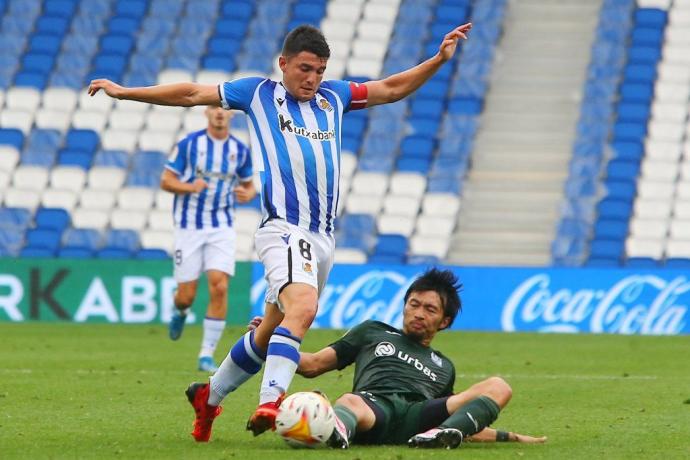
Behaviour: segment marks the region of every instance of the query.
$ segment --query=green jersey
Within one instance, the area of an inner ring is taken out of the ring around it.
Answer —
[[[409,401],[420,401],[452,395],[455,376],[454,364],[439,352],[418,343],[405,336],[401,331],[381,322],[375,321],[366,321],[352,329],[336,342],[330,345],[336,352],[339,370],[355,362],[354,392],[366,391],[375,394],[397,394]]]

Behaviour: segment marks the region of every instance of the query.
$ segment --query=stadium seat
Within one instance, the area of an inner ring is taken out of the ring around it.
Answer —
[[[38,228],[55,230],[61,234],[70,224],[70,215],[65,209],[57,208],[38,208],[36,212],[35,221],[36,227]]]
[[[54,252],[59,246],[61,237],[61,232],[51,229],[36,228],[38,229],[29,229],[26,234],[26,244],[28,247],[45,248]]]
[[[142,187],[123,187],[117,194],[117,203],[119,208],[125,210],[134,210],[147,211],[152,207],[154,198],[154,193],[151,189]]]
[[[145,211],[126,210],[115,208],[110,215],[110,224],[113,229],[131,230],[140,231],[146,227],[147,217]]]
[[[159,249],[141,249],[135,253],[135,258],[141,260],[166,260],[171,259],[169,255],[165,250]]]
[[[119,260],[128,259],[132,258],[132,251],[124,249],[118,248],[112,248],[106,247],[96,252],[96,259],[110,259]]]
[[[19,258],[50,258],[54,257],[56,250],[44,247],[27,246],[22,249],[19,253]]]
[[[102,244],[102,235],[98,230],[89,228],[72,228],[66,230],[63,236],[62,242],[64,248],[85,248],[91,251],[98,249]]]
[[[13,176],[13,186],[22,189],[42,191],[47,186],[49,172],[46,168],[35,166],[29,166],[21,165],[15,169]]]
[[[150,230],[144,230],[141,234],[141,247],[148,249],[162,249],[171,254],[174,248],[174,239],[172,231]]]
[[[78,228],[102,230],[106,228],[109,222],[109,212],[102,210],[86,209],[79,207],[74,210],[72,215],[73,227]]]

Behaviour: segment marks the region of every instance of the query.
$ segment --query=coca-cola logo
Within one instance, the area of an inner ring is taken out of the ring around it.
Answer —
[[[686,277],[679,276],[669,280],[653,275],[631,275],[617,281],[607,289],[585,289],[553,288],[550,274],[541,273],[524,280],[510,295],[503,308],[501,318],[502,329],[506,331],[533,330],[556,332],[581,332],[639,334],[677,334],[684,329],[690,301],[690,283]]]

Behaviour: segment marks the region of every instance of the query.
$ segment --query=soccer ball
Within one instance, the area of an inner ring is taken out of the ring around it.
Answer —
[[[331,405],[325,397],[315,392],[298,392],[289,396],[281,403],[275,423],[277,433],[292,447],[315,447],[326,442],[332,433],[335,425],[335,414]]]

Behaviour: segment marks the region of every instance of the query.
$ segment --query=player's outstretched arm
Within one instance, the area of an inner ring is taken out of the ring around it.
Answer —
[[[434,75],[443,64],[453,57],[459,39],[467,39],[467,34],[472,27],[472,23],[467,23],[456,28],[446,34],[439,47],[439,51],[436,55],[414,67],[381,80],[366,82],[368,97],[367,107],[388,103],[395,102],[407,96],[415,91],[425,82]]]
[[[331,347],[326,347],[318,352],[312,353],[300,352],[300,360],[297,373],[307,378],[311,378],[316,377],[326,372],[336,369],[338,363],[336,351]]]
[[[467,440],[473,442],[499,442],[503,441],[510,442],[528,443],[530,444],[547,442],[547,437],[543,436],[539,437],[535,437],[512,432],[500,432],[505,439],[497,439],[498,430],[490,428],[486,428],[481,431],[469,437]]]
[[[130,88],[124,87],[106,79],[91,80],[88,90],[89,95],[94,96],[99,90],[103,90],[108,96],[118,99],[130,100],[160,105],[189,107],[190,106],[205,105],[222,106],[217,85],[205,85],[189,82]]]

